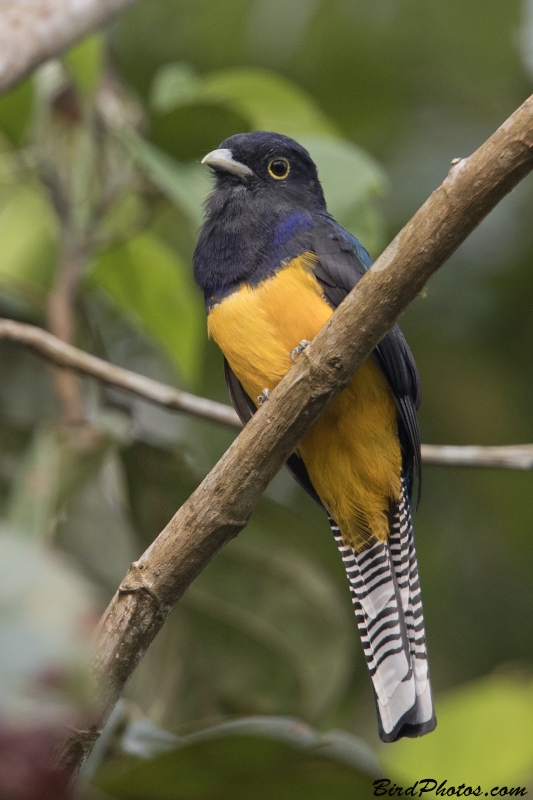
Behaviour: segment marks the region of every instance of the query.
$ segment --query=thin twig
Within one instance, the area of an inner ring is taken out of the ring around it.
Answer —
[[[66,741],[61,752],[61,763],[74,771],[83,763],[116,701],[163,622],[188,587],[219,550],[243,529],[267,485],[327,405],[344,387],[405,308],[417,296],[431,276],[489,212],[533,167],[533,100],[532,96],[471,156],[453,165],[448,176],[389,246],[329,320],[209,474],[138,561],[132,565],[100,621],[95,668],[100,687],[101,705],[85,732]]]
[[[64,342],[41,328],[7,319],[0,319],[0,338],[14,342],[35,352],[56,364],[96,378],[107,384],[130,392],[144,399],[169,409],[185,413],[239,430],[242,426],[236,413],[230,406],[185,392],[110,363]]]
[[[65,344],[70,344],[75,334],[76,324],[75,306],[78,292],[79,283],[86,258],[85,248],[80,245],[70,246],[64,241],[53,286],[48,296],[47,310],[48,326],[52,334]],[[84,407],[78,379],[72,370],[61,367],[54,367],[52,372],[55,391],[62,410],[63,421],[69,424],[80,424],[84,418]]]
[[[481,446],[471,445],[463,446],[422,444],[422,459],[425,465],[464,467],[481,467],[523,470],[533,470],[533,444],[510,445],[504,446]]]
[[[170,410],[182,412],[212,422],[240,430],[242,425],[235,411],[228,405],[188,393],[112,364],[65,343],[41,328],[7,319],[0,318],[0,339],[8,340],[31,350],[54,363],[98,379],[106,384],[130,392],[143,399]],[[505,446],[447,445],[422,444],[422,459],[425,465],[435,466],[486,467],[525,470],[533,469],[533,444],[509,445]]]

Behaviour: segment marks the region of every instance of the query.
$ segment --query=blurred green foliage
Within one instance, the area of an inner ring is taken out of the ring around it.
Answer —
[[[203,345],[205,340],[205,326],[203,322],[203,306],[196,293],[190,289],[190,266],[186,265],[176,252],[168,247],[152,233],[143,232],[116,247],[108,249],[101,253],[91,272],[91,280],[106,291],[123,311],[139,322],[140,326],[162,344],[185,379],[192,381],[197,374],[201,365]]]
[[[66,726],[75,726],[86,718],[95,701],[95,689],[89,667],[93,654],[87,638],[97,612],[94,593],[88,583],[78,575],[62,554],[47,551],[42,542],[29,541],[22,529],[2,522],[0,526],[0,555],[3,571],[0,592],[0,797],[12,800],[19,798],[26,800],[71,800],[68,773],[54,768],[51,758]]]
[[[296,798],[319,800],[328,796],[348,800],[361,791],[366,795],[372,790],[371,780],[380,774],[371,753],[357,739],[339,731],[333,731],[321,736],[297,719],[252,717],[246,719],[222,724],[187,737],[173,737],[147,724],[133,724],[123,738],[123,749],[127,755],[113,761],[100,771],[96,785],[115,797],[127,800],[142,800],[148,796],[154,800],[175,798],[178,785],[181,798],[232,798],[244,800],[251,797],[268,800],[274,796],[284,800]]]
[[[0,99],[0,314],[45,325],[48,294],[73,243],[86,254],[76,304],[76,344],[119,365],[219,400],[225,400],[221,355],[207,338],[202,298],[191,280],[191,257],[210,180],[198,159],[238,130],[273,129],[299,138],[316,160],[331,212],[376,255],[446,175],[452,158],[467,155],[530,93],[533,74],[533,2],[513,0],[300,0],[291,4],[272,0],[144,0],[105,34],[94,35]],[[423,500],[415,522],[439,729],[424,739],[379,749],[373,703],[341,562],[322,514],[285,473],[274,479],[245,533],[219,554],[186,594],[138,668],[119,711],[89,769],[113,797],[264,797],[311,798],[355,796],[376,768],[319,757],[264,727],[221,740],[216,728],[225,718],[291,714],[320,729],[344,729],[351,750],[369,741],[393,781],[414,781],[430,774],[456,783],[524,785],[533,775],[532,641],[533,495],[529,473],[434,468],[425,470]],[[88,421],[76,432],[65,426],[47,365],[11,344],[0,343],[0,515],[23,536],[65,550],[97,590],[103,606],[132,560],[147,546],[230,443],[233,433],[170,413],[83,378],[79,382]],[[401,320],[421,371],[424,393],[421,420],[423,441],[492,444],[532,441],[533,275],[532,183],[527,179],[486,219]],[[127,750],[140,723],[157,727],[171,752]],[[206,729],[202,742],[184,739]]]
[[[426,775],[442,780],[447,779],[449,785],[465,784],[475,786],[482,781],[488,786],[522,784],[530,779],[533,754],[533,738],[531,734],[531,721],[533,714],[533,683],[530,676],[510,669],[467,684],[443,696],[440,704],[438,729],[433,737],[427,737],[416,743],[404,740],[397,747],[383,753],[383,766],[409,784]]]

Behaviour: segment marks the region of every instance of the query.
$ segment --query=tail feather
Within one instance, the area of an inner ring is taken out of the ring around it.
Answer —
[[[410,508],[404,483],[402,481],[402,495],[393,516],[389,540],[385,543],[375,542],[360,554],[344,543],[339,528],[330,517],[330,523],[346,569],[355,612],[367,664],[372,680],[377,705],[380,737],[389,743],[405,736],[420,736],[433,730],[436,724],[430,687],[419,581]]]

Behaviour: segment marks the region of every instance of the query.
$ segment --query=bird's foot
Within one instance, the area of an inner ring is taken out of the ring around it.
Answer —
[[[259,406],[262,406],[265,401],[270,397],[270,390],[266,388],[265,388],[257,398],[257,402]]]
[[[300,341],[299,345],[290,352],[290,357],[292,362],[296,364],[296,356],[301,354],[303,351],[310,343],[308,340],[304,339]]]

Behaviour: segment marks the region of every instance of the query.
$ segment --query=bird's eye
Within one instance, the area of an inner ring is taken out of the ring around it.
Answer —
[[[275,158],[270,161],[268,165],[268,171],[271,176],[275,179],[280,180],[286,178],[289,173],[290,169],[290,164],[288,160],[284,158]]]

